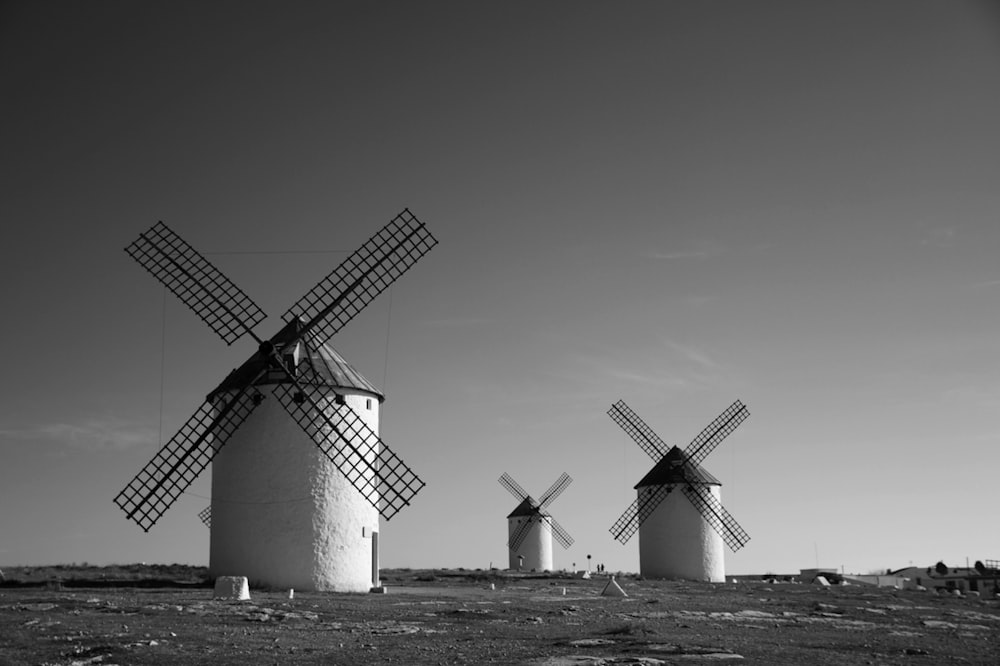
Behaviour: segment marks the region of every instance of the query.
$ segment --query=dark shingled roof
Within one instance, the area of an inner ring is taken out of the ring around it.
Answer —
[[[539,508],[534,499],[529,496],[518,505],[507,517],[508,518],[526,516],[550,516],[551,514],[544,510]]]
[[[683,483],[690,483],[722,486],[720,481],[699,465],[693,465],[687,461],[682,451],[674,445],[667,453],[636,485],[636,489],[643,487]]]
[[[299,320],[292,320],[270,340],[281,355],[293,354],[297,345],[299,357],[299,379],[303,381],[301,368],[305,365],[312,368],[316,374],[308,381],[309,385],[348,389],[368,394],[383,402],[385,397],[373,384],[354,368],[334,349],[327,344],[317,345],[311,344],[307,337],[297,341]],[[241,388],[267,368],[269,362],[258,350],[245,362],[233,371],[209,395],[209,400],[220,393]],[[254,385],[269,385],[288,382],[285,374],[279,370],[266,370]]]

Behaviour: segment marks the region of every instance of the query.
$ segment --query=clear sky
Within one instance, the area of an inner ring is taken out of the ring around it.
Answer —
[[[729,573],[787,572],[818,565],[857,571],[1000,557],[993,512],[998,502],[1000,369],[1000,10],[997,3],[948,1],[788,2],[274,2],[5,2],[0,7],[0,185],[3,386],[0,404],[0,564],[165,562],[208,563],[208,532],[196,515],[208,502],[210,474],[203,475],[147,535],[126,519],[111,500],[226,374],[254,350],[249,340],[228,347],[121,250],[160,219],[203,252],[271,315],[259,330],[270,335],[286,308],[405,206],[426,222],[441,244],[331,341],[362,373],[386,391],[382,436],[428,483],[412,505],[382,527],[382,564],[389,567],[484,567],[506,563],[506,515],[517,503],[496,481],[504,471],[537,494],[565,470],[575,481],[550,508],[577,543],[556,553],[556,567],[584,566],[588,553],[612,570],[638,570],[638,541],[621,546],[607,532],[652,463],[605,414],[622,398],[668,442],[683,446],[732,401],[742,399],[752,414],[704,463],[723,483],[723,502],[753,539],[726,562]]]

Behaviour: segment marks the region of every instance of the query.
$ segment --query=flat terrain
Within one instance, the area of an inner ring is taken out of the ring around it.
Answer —
[[[72,570],[68,567],[31,571],[5,569],[7,582],[0,588],[0,666],[11,664],[171,664],[515,664],[555,666],[613,664],[679,664],[729,662],[768,664],[896,664],[919,665],[1000,663],[1000,604],[997,600],[857,586],[822,587],[789,583],[758,582],[717,585],[618,578],[628,597],[600,596],[608,580],[459,570],[382,572],[389,593],[353,595],[317,593],[251,590],[251,601],[215,601],[202,569],[183,567],[127,567]]]

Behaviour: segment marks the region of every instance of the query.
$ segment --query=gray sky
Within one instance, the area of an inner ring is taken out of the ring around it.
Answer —
[[[556,566],[583,566],[588,553],[611,569],[638,570],[637,542],[621,547],[608,532],[651,463],[604,413],[621,397],[669,442],[683,446],[737,397],[752,415],[704,464],[723,482],[723,503],[753,537],[745,550],[726,556],[729,573],[784,572],[819,564],[855,571],[1000,557],[1000,544],[983,511],[997,503],[1000,301],[1000,10],[996,3],[947,1],[793,2],[216,3],[16,2],[0,5],[0,215],[6,230],[0,265],[1,343],[7,351],[0,414],[0,564],[64,562],[208,562],[208,533],[195,514],[209,503],[207,472],[148,535],[126,520],[111,499],[254,345],[226,346],[121,250],[160,219],[203,252],[272,316],[259,331],[269,335],[284,309],[405,206],[426,222],[441,244],[335,338],[332,344],[386,393],[382,436],[429,483],[414,503],[382,528],[383,566],[484,566],[506,562],[506,516],[516,502],[496,481],[506,471],[531,492],[541,492],[564,470],[576,480],[550,508],[577,543],[556,555]]]

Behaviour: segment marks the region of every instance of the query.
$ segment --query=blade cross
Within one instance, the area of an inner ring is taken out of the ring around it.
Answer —
[[[669,483],[657,484],[649,493],[641,493],[618,519],[609,530],[616,540],[624,544],[631,538],[643,523],[678,485],[682,485],[684,494],[704,518],[722,537],[727,546],[734,551],[743,547],[751,538],[706,487],[707,475],[698,465],[749,415],[747,408],[738,400],[714,420],[682,451],[676,447],[669,447],[624,401],[620,400],[612,405],[607,414],[657,463],[647,477],[655,476],[669,479]]]
[[[551,526],[552,533],[558,542],[565,548],[569,548],[574,540],[564,528],[549,514],[544,510],[572,483],[572,478],[564,472],[537,501],[532,497],[508,474],[504,473],[498,480],[500,484],[510,492],[520,503],[515,511],[522,508],[527,518],[511,535],[508,544],[510,550],[515,551],[519,549],[535,522],[542,522],[547,519]]]
[[[200,317],[228,345],[245,335],[257,342],[258,350],[213,391],[195,413],[115,498],[115,503],[146,532],[150,529],[212,460],[215,455],[266,396],[255,387],[260,380],[278,376],[280,383],[274,392],[282,406],[356,488],[388,520],[420,491],[425,484],[346,404],[330,410],[323,399],[308,388],[323,383],[308,364],[297,365],[296,351],[300,345],[316,348],[324,344],[438,242],[408,209],[403,210],[282,315],[286,324],[270,339],[262,339],[252,330],[266,315],[245,293],[161,221],[128,246],[125,251]]]

